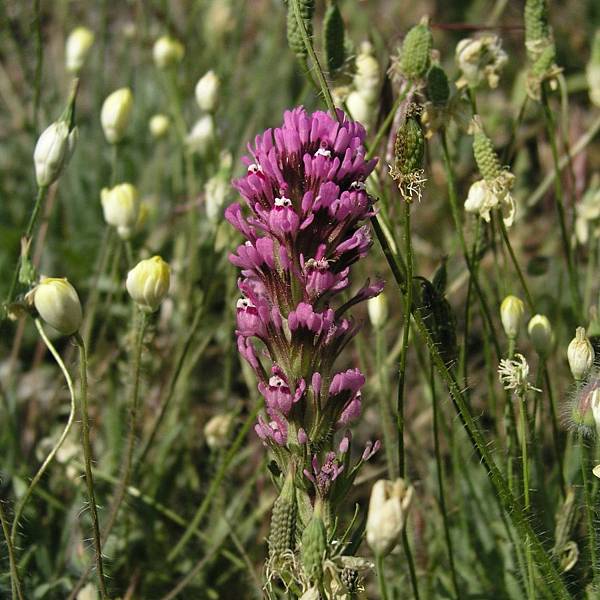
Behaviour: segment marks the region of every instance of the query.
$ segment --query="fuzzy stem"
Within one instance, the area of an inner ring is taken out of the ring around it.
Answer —
[[[438,398],[436,394],[434,364],[430,363],[430,386],[432,398],[433,422],[434,450],[438,483],[439,499],[450,568],[451,577],[454,590],[454,595],[457,600],[461,598],[455,566],[452,541],[450,531],[445,495],[443,465],[441,455],[439,439],[439,414]]]
[[[542,86],[542,104],[548,139],[551,148],[554,166],[555,204],[558,217],[564,256],[566,262],[572,299],[572,307],[576,315],[581,315],[581,303],[576,271],[566,224],[565,210],[563,196],[563,189],[556,140],[556,130],[547,95],[546,87],[544,83]]]
[[[12,596],[13,600],[24,600],[15,557],[14,548],[9,531],[7,520],[5,515],[2,501],[0,499],[0,520],[7,547],[7,552],[9,560]]]
[[[389,598],[385,576],[384,567],[384,556],[380,553],[376,555],[376,567],[378,583],[381,599],[382,600],[388,600]]]
[[[75,392],[72,379],[60,355],[46,334],[39,319],[35,319],[35,323],[36,327],[42,339],[56,361],[64,377],[67,384],[70,396],[70,410],[67,422],[58,440],[49,453],[33,478],[25,493],[15,508],[15,513],[11,530],[11,541],[13,545],[15,544],[19,522],[26,504],[39,481],[54,458],[70,431],[75,418]]]
[[[258,414],[262,408],[262,402],[257,402],[255,408],[248,416],[222,461],[218,471],[212,480],[208,489],[206,495],[182,536],[167,557],[167,562],[172,562],[182,551],[198,526],[211,504],[213,498],[217,492],[222,481],[233,459],[237,454],[245,438]]]
[[[590,557],[593,584],[596,584],[597,578],[597,544],[593,510],[593,501],[589,476],[588,471],[590,467],[589,459],[592,454],[586,443],[585,437],[580,436],[580,461],[584,499],[586,519],[586,523],[588,531],[588,542]]]
[[[78,332],[74,337],[79,350],[80,382],[80,394],[82,425],[82,441],[85,465],[85,477],[92,521],[98,583],[102,600],[104,600],[108,598],[105,582],[102,555],[102,547],[99,526],[92,470],[92,452],[89,433],[88,398],[87,365],[87,357],[86,348],[81,336]]]
[[[39,186],[34,206],[24,235],[26,246],[25,253],[20,255],[15,268],[5,303],[8,306],[13,300],[17,284],[19,277],[20,269],[23,263],[23,258],[27,258],[33,232],[36,224],[40,209],[47,192],[48,188],[47,186]]]

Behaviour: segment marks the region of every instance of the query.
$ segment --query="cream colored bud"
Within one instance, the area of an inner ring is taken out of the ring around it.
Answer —
[[[586,377],[590,370],[594,362],[595,355],[594,350],[589,340],[586,335],[586,330],[582,327],[577,327],[575,337],[570,343],[567,350],[567,356],[571,372],[575,380],[580,380]]]
[[[128,293],[141,310],[148,312],[155,312],[168,293],[170,284],[170,267],[159,255],[152,258],[140,261],[127,275],[126,286]]]
[[[167,133],[169,129],[170,125],[170,120],[168,116],[164,114],[157,114],[152,116],[149,122],[149,129],[152,136],[157,139],[164,137]]]
[[[220,85],[220,78],[210,69],[197,83],[195,89],[195,95],[197,103],[200,109],[208,112],[212,112],[216,109],[218,101]]]
[[[186,142],[191,151],[195,151],[201,154],[205,154],[213,144],[215,140],[215,127],[213,118],[209,113],[201,117],[196,123],[186,138]]]
[[[546,315],[536,314],[530,320],[528,324],[528,332],[532,345],[539,356],[544,357],[548,356],[552,349],[554,342],[554,336],[551,325]]]
[[[403,479],[398,478],[394,482],[387,480],[380,480],[375,483],[371,491],[366,528],[366,536],[368,544],[376,555],[384,556],[390,553],[398,543],[406,522],[407,514],[413,497],[414,489]]]
[[[383,327],[388,317],[388,305],[386,296],[381,292],[379,295],[372,298],[367,301],[367,306],[369,318],[373,327],[377,329]]]
[[[524,304],[519,298],[513,295],[508,295],[503,301],[500,308],[501,321],[505,332],[509,339],[516,339],[523,319],[524,311]]]
[[[98,592],[96,586],[90,582],[83,587],[77,595],[76,600],[98,600]]]
[[[135,187],[129,183],[123,183],[117,185],[110,189],[106,188],[101,190],[101,201],[104,218],[106,223],[116,228],[120,237],[127,240],[131,235],[138,221],[140,206],[138,193]]]
[[[41,187],[48,186],[58,179],[64,167],[67,163],[73,151],[77,138],[77,129],[75,128],[69,133],[69,127],[67,122],[62,120],[53,123],[45,129],[38,139],[33,154],[37,184]]]
[[[217,175],[210,178],[205,185],[205,202],[207,218],[212,223],[216,223],[219,219],[221,215],[222,209],[226,202],[230,189],[230,183],[221,176]]]
[[[210,419],[206,424],[204,428],[204,433],[207,444],[211,449],[217,449],[225,447],[227,445],[233,422],[233,416],[230,414],[217,414]]]
[[[365,98],[361,93],[355,90],[355,91],[350,92],[346,100],[346,104],[349,112],[353,120],[358,121],[366,127],[370,124],[374,113],[373,107]]]
[[[600,478],[600,463],[593,468],[592,473],[598,478]]]
[[[76,27],[67,38],[65,49],[65,55],[66,67],[68,71],[75,74],[79,72],[83,66],[91,48],[94,42],[94,35],[92,31],[85,27]]]
[[[166,35],[160,37],[155,43],[153,49],[153,57],[155,65],[160,69],[166,69],[179,63],[183,59],[185,52],[184,46],[178,40]]]
[[[63,335],[72,335],[78,331],[82,322],[82,307],[77,292],[66,278],[47,278],[43,277],[38,285],[28,295],[28,300],[33,303],[42,320]]]
[[[101,123],[106,138],[109,143],[117,143],[121,141],[129,124],[133,105],[133,96],[131,90],[127,87],[117,90],[108,96],[104,102],[101,111]]]

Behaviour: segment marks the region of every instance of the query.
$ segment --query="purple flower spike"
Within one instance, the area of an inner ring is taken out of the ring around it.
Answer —
[[[239,287],[242,295],[236,306],[238,349],[260,378],[258,388],[265,400],[266,414],[260,417],[256,426],[257,435],[274,449],[285,473],[288,454],[299,452],[294,442],[288,446],[288,430],[297,432],[297,444],[321,449],[304,468],[305,475],[314,484],[318,494],[327,495],[349,461],[350,432],[335,445],[331,432],[357,419],[361,412],[361,388],[366,380],[357,368],[335,373],[332,365],[359,328],[351,318],[342,316],[352,305],[376,296],[384,288],[381,281],[368,282],[344,303],[338,296],[351,287],[351,266],[367,254],[372,242],[367,220],[374,215],[372,198],[367,194],[365,182],[378,161],[365,159],[365,131],[362,124],[348,120],[341,110],[335,118],[322,110],[310,114],[300,107],[284,113],[282,125],[256,136],[243,160],[246,174],[233,182],[246,207],[236,203],[226,208],[225,217],[246,239],[228,258],[242,272]],[[337,454],[345,457],[343,466],[336,461]],[[371,456],[376,446],[369,445],[367,455]],[[272,365],[270,375],[264,370],[266,364]]]

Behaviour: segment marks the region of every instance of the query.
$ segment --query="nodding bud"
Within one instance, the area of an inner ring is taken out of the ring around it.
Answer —
[[[47,187],[57,180],[73,152],[78,135],[78,131],[76,127],[69,131],[69,125],[64,119],[53,123],[44,130],[38,139],[34,151],[34,164],[37,184],[41,187]]]
[[[368,544],[377,556],[385,556],[391,552],[398,543],[405,526],[408,512],[413,498],[414,488],[403,479],[399,478],[394,481],[380,480],[375,483],[371,491],[366,528],[366,535]]]
[[[109,95],[104,102],[101,111],[101,124],[106,138],[109,143],[117,143],[121,141],[129,124],[133,105],[133,96],[131,90],[127,87],[117,90]]]
[[[573,376],[576,381],[580,381],[586,377],[593,365],[595,356],[594,350],[589,340],[586,335],[586,330],[582,327],[577,327],[575,337],[570,343],[567,350],[567,356],[570,368]]]
[[[382,293],[368,300],[367,303],[368,314],[372,325],[375,329],[379,329],[383,327],[388,317],[388,304],[386,296]]]
[[[94,41],[94,33],[88,28],[80,26],[74,29],[68,37],[66,42],[65,51],[65,57],[66,67],[69,72],[75,74],[79,72],[83,66]]]
[[[82,307],[77,292],[66,278],[50,278],[42,277],[40,282],[27,296],[27,300],[34,305],[42,320],[63,335],[72,335],[78,331],[82,322]]]
[[[204,426],[204,435],[208,446],[212,449],[219,449],[225,447],[229,440],[229,436],[232,428],[233,420],[233,415],[226,413],[214,415]]]
[[[140,261],[127,275],[126,286],[128,293],[141,310],[148,312],[155,312],[168,293],[170,284],[170,267],[159,255],[152,258]]]
[[[400,65],[400,72],[408,79],[420,79],[425,76],[430,64],[430,57],[433,44],[433,39],[431,31],[428,24],[428,18],[424,17],[419,24],[411,28],[404,39],[401,50]]]
[[[131,183],[123,183],[110,188],[105,188],[101,190],[101,201],[104,218],[106,223],[116,228],[121,239],[129,239],[138,221],[140,210],[140,205],[136,188]]]
[[[202,111],[212,112],[217,108],[219,96],[220,82],[219,77],[211,70],[198,80],[195,89],[195,95],[198,106]]]
[[[546,315],[536,314],[530,320],[528,324],[528,332],[532,345],[539,356],[543,358],[547,357],[551,351],[554,343],[554,336],[551,325]]]
[[[155,43],[153,47],[153,60],[158,69],[166,69],[179,63],[183,59],[185,52],[184,46],[177,40],[167,35],[160,37]]]
[[[164,114],[157,114],[152,116],[149,122],[149,130],[153,138],[158,139],[164,137],[167,133],[170,127],[170,120],[168,116]]]
[[[501,304],[500,311],[501,319],[504,330],[508,338],[513,340],[517,338],[520,327],[523,319],[524,311],[524,303],[517,297],[513,295],[510,295],[505,298]]]

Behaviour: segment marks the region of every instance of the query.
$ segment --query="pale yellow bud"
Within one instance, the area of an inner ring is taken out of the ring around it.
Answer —
[[[96,586],[90,582],[83,587],[77,595],[77,600],[98,600],[98,592]]]
[[[164,137],[167,133],[169,129],[170,125],[170,120],[168,116],[163,114],[157,114],[152,116],[149,122],[149,129],[152,136],[157,139]]]
[[[176,65],[183,59],[185,52],[184,46],[178,40],[166,35],[160,37],[155,43],[153,49],[153,58],[156,66],[160,69],[164,69]]]
[[[381,292],[379,295],[368,300],[367,305],[369,318],[374,328],[378,329],[383,327],[388,317],[388,305],[386,296]]]
[[[229,440],[229,436],[233,422],[233,416],[230,414],[217,414],[210,419],[206,424],[204,428],[204,433],[207,444],[211,449],[217,449],[225,447]]]
[[[205,154],[213,144],[215,139],[215,127],[212,115],[206,114],[201,117],[196,123],[186,138],[186,142],[190,150],[195,151],[201,154]]]
[[[223,206],[225,205],[230,189],[230,183],[220,175],[216,175],[207,180],[205,187],[205,202],[207,218],[212,223],[216,223],[221,216]]]
[[[48,186],[58,179],[64,167],[67,163],[73,151],[77,138],[77,129],[75,128],[69,133],[69,127],[67,122],[62,120],[53,123],[44,130],[38,139],[35,147],[33,156],[34,160],[36,179],[38,186]]]
[[[195,95],[197,103],[200,109],[208,112],[212,112],[216,109],[219,97],[220,81],[219,77],[210,69],[197,83],[195,89]]]
[[[586,335],[586,330],[582,327],[577,327],[575,337],[570,343],[567,350],[567,356],[569,364],[573,377],[577,380],[583,379],[589,372],[594,362],[595,355],[594,350],[589,340]]]
[[[66,42],[65,51],[66,69],[70,72],[75,74],[79,72],[83,66],[91,48],[94,42],[94,35],[92,31],[85,27],[76,27],[68,37]]]
[[[384,556],[390,553],[398,543],[406,522],[407,514],[413,497],[414,489],[403,479],[398,478],[394,482],[387,480],[380,480],[375,483],[371,492],[366,529],[366,536],[368,544],[376,555]]]
[[[509,339],[516,339],[523,319],[524,311],[524,304],[519,298],[513,295],[508,295],[503,301],[500,308],[501,321],[505,332]]]
[[[546,315],[536,314],[530,320],[528,324],[528,332],[532,345],[539,356],[546,357],[551,352],[554,341],[554,336],[551,325]]]
[[[131,183],[123,183],[117,185],[110,189],[106,188],[101,190],[101,202],[106,223],[116,228],[121,239],[128,239],[131,235],[138,221],[139,215],[140,204],[137,190]]]
[[[117,143],[121,141],[129,124],[133,105],[133,96],[130,89],[126,87],[117,90],[108,96],[104,101],[101,112],[101,123],[106,138],[109,143]]]
[[[159,255],[152,258],[140,261],[127,275],[126,286],[128,293],[141,310],[148,312],[155,312],[168,293],[170,284],[170,267]]]
[[[77,292],[66,278],[47,278],[43,277],[38,285],[27,296],[28,301],[32,301],[42,320],[63,335],[72,335],[78,331],[82,322],[82,307]]]
[[[349,112],[353,120],[358,121],[367,127],[370,123],[374,114],[374,108],[359,91],[353,90],[348,96],[346,100],[346,104]]]

